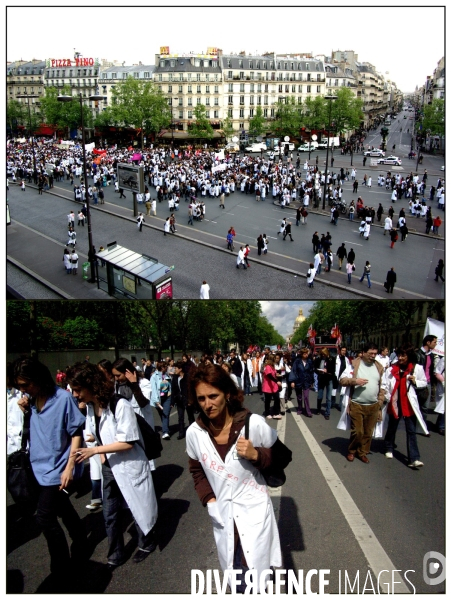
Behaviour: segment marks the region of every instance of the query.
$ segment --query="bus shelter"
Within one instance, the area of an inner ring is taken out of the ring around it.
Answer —
[[[135,299],[139,300],[156,299],[167,299],[172,298],[172,278],[170,273],[173,268],[162,264],[155,258],[132,251],[113,242],[105,250],[96,253],[96,276],[98,287],[117,299]]]

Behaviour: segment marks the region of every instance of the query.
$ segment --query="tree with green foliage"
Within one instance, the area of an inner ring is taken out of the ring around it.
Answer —
[[[332,129],[339,135],[347,131],[352,131],[358,128],[363,118],[363,101],[355,96],[350,88],[346,87],[342,87],[336,92],[337,99],[327,101],[332,103],[331,110],[331,117]],[[327,113],[327,119],[325,119],[325,128],[327,128],[328,122],[328,110]]]
[[[315,96],[314,100],[310,95],[305,100],[302,106],[302,125],[309,131],[318,130],[323,127],[327,117],[327,101],[321,96]]]
[[[46,88],[45,95],[41,100],[41,114],[44,121],[48,124],[60,129],[75,129],[81,126],[81,114],[79,96],[75,95],[72,102],[61,102],[57,100],[58,95],[71,95],[71,90],[70,86],[65,86],[61,89],[54,87]],[[93,121],[92,113],[87,105],[82,104],[84,127],[92,127]]]
[[[16,131],[18,125],[22,125],[24,121],[25,117],[25,105],[24,105],[16,100],[10,100],[7,104],[7,109],[6,113],[7,125],[12,131]]]
[[[200,139],[205,139],[209,140],[213,138],[214,132],[213,128],[210,123],[210,120],[206,116],[206,109],[205,105],[201,104],[197,104],[193,111],[195,119],[190,125],[189,130],[190,135],[195,138]]]
[[[270,127],[273,133],[279,137],[290,136],[294,137],[299,135],[299,131],[302,124],[302,108],[298,103],[297,105],[294,95],[277,102],[275,106],[276,108],[276,116]]]
[[[445,133],[445,101],[442,99],[432,99],[432,104],[426,104],[423,109],[424,115],[422,121],[422,130],[425,132],[430,132],[431,135],[438,135],[443,136]]]
[[[232,120],[228,115],[223,121],[222,124],[222,129],[226,138],[227,142],[233,135],[234,131]]]
[[[255,114],[249,121],[249,135],[254,138],[264,135],[267,129],[267,120],[263,115],[263,111],[261,106],[257,106]]]
[[[156,133],[170,125],[172,116],[171,109],[163,92],[151,81],[141,81],[130,76],[128,78],[115,84],[112,94],[112,103],[95,122],[99,125],[119,125],[127,127],[133,127],[141,130],[141,148],[143,148],[144,133]]]

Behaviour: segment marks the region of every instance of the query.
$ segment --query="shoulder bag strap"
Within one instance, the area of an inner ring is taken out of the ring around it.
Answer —
[[[247,413],[246,417],[245,418],[245,431],[244,435],[245,439],[249,439],[249,423],[251,415],[251,413]]]

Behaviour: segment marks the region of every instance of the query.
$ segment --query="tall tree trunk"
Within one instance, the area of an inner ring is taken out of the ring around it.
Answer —
[[[37,324],[36,307],[36,303],[34,300],[30,300],[30,311],[29,315],[30,321],[30,332],[29,336],[30,342],[30,352],[31,358],[38,359],[37,336]]]

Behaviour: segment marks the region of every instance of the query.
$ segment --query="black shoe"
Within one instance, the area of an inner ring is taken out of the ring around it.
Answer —
[[[107,564],[107,568],[112,572],[122,565],[126,562],[125,559],[118,563],[108,562]]]
[[[177,438],[179,440],[185,438],[185,434],[183,433],[184,434],[179,434]]]

